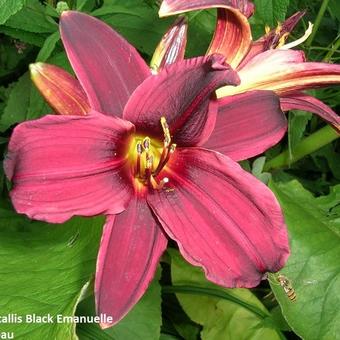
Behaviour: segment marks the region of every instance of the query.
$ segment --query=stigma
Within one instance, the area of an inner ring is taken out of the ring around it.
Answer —
[[[148,186],[154,189],[159,190],[163,189],[165,185],[169,182],[169,178],[160,176],[162,171],[170,159],[176,148],[176,144],[172,142],[170,130],[165,117],[161,117],[160,122],[163,132],[163,141],[153,140],[147,136],[136,136],[132,145],[132,150],[130,149],[130,155],[132,155],[132,162],[133,166],[132,169],[134,178],[140,183],[146,186]]]

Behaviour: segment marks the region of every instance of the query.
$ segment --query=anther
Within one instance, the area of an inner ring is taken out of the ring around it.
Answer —
[[[142,144],[141,142],[138,142],[136,146],[137,154],[140,155],[141,155],[143,151]]]
[[[163,115],[161,118],[161,122],[162,128],[164,132],[167,130],[169,130],[169,127],[167,123],[166,119]]]
[[[169,151],[171,154],[174,153],[177,146],[177,144],[173,144],[170,146],[170,150]]]
[[[146,150],[144,151],[148,151],[150,147],[150,139],[149,137],[145,137],[143,141],[143,148]]]
[[[150,179],[150,183],[153,189],[159,190],[163,189],[164,185],[168,183],[169,183],[169,179],[166,177],[165,177],[158,183],[156,179],[155,180],[154,176],[151,176]]]
[[[164,147],[168,147],[170,145],[171,141],[171,137],[169,127],[167,123],[166,119],[163,115],[160,120],[164,135]]]

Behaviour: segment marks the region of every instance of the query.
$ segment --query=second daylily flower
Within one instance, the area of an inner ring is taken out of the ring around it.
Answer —
[[[252,41],[250,26],[247,18],[253,14],[254,7],[249,0],[192,0],[188,1],[170,0],[164,0],[160,10],[160,16],[166,16],[196,10],[211,8],[219,8],[215,33],[207,54],[220,53],[226,57],[226,61],[237,70],[241,81],[240,85],[235,87],[223,87],[217,91],[217,95],[222,101],[230,96],[237,100],[239,94],[243,94],[255,90],[268,90],[275,91],[280,97],[281,106],[284,111],[295,109],[310,111],[318,115],[340,131],[340,117],[329,107],[317,99],[301,91],[340,82],[340,65],[315,62],[307,62],[303,52],[289,49],[297,44],[282,46],[291,31],[304,13],[299,11],[276,29],[269,32],[256,42]]]
[[[228,140],[215,129],[218,106],[214,91],[221,86],[239,84],[239,76],[225,63],[221,54],[182,61],[163,68],[157,75],[151,75],[150,70],[134,48],[109,27],[94,18],[75,12],[65,12],[61,19],[61,35],[70,61],[80,83],[58,68],[39,63],[31,67],[33,79],[54,109],[63,115],[48,115],[38,120],[23,123],[16,127],[10,141],[5,167],[6,174],[13,184],[11,198],[17,211],[35,219],[61,223],[75,215],[90,216],[101,214],[107,215],[98,257],[95,287],[97,312],[113,316],[116,324],[142,296],[153,277],[160,256],[166,248],[168,236],[176,241],[182,254],[191,264],[202,266],[208,279],[226,287],[252,287],[258,284],[268,271],[275,272],[284,265],[289,253],[287,233],[280,207],[269,189],[228,157],[199,146],[211,140],[225,148],[235,158],[244,157],[248,151],[254,153],[253,140],[263,145],[268,144],[266,129],[249,132],[249,121],[242,117],[243,113],[255,116],[271,112],[268,122],[281,133],[282,119],[278,98],[270,91],[254,92],[251,106],[242,96],[235,107],[234,103],[225,104],[224,109],[230,113],[224,125],[229,125],[233,138]]]

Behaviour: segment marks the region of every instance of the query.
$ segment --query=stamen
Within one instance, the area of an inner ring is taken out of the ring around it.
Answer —
[[[162,169],[164,165],[163,165],[166,158],[169,152],[169,149],[165,147],[164,147],[162,151],[162,153],[157,167],[154,173],[154,176],[157,176]]]
[[[158,183],[154,176],[151,176],[150,179],[150,183],[153,189],[159,190],[163,189],[164,185],[168,183],[169,183],[169,179],[166,177],[165,177]]]
[[[170,145],[171,141],[171,137],[169,127],[167,123],[166,119],[163,115],[160,120],[164,135],[164,146],[167,147]]]
[[[150,179],[152,173],[153,163],[153,157],[152,155],[150,156],[147,155],[146,158],[146,162],[145,175],[145,179],[148,180]]]
[[[141,142],[138,142],[136,146],[137,155],[136,172],[136,176],[139,177],[140,175],[141,160],[141,156],[143,151]]]
[[[275,31],[276,34],[280,34],[280,33],[282,29],[282,24],[279,22],[278,21],[278,25]]]
[[[299,45],[308,39],[309,37],[312,33],[313,28],[313,24],[310,22],[308,22],[308,26],[309,25],[304,35],[300,38],[294,41],[284,45],[278,48],[285,50],[290,49]]]
[[[174,143],[174,145],[173,143],[170,147],[170,151],[168,152],[173,153],[174,153],[177,146],[178,145]]]
[[[269,25],[265,25],[265,33],[268,34],[271,30],[271,29]]]
[[[163,147],[160,157],[159,154],[160,150],[155,145],[151,145],[151,141],[149,137],[145,137],[142,141],[138,141],[136,144],[137,160],[135,171],[135,175],[143,185],[148,185],[154,189],[158,190],[163,189],[165,185],[169,182],[169,179],[166,177],[159,181],[157,177],[169,160],[170,157],[174,152],[176,148],[176,144],[171,144],[171,139],[170,130],[165,117],[161,117],[160,120],[164,135]],[[157,163],[154,163],[156,159]]]
[[[151,154],[150,156],[146,158],[146,168],[152,170],[153,164],[153,157]]]

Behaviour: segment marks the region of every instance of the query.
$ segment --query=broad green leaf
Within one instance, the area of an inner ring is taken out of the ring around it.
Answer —
[[[8,101],[3,113],[0,119],[0,131],[4,131],[8,129],[12,125],[25,120],[26,118],[27,109],[29,104],[29,99],[31,86],[31,82],[28,73],[25,73],[18,81],[12,89],[10,93]]]
[[[121,34],[132,44],[142,52],[150,56],[153,54],[155,48],[163,35],[174,19],[160,19],[156,10],[144,4],[140,0],[136,0],[125,2],[112,0],[110,1],[105,1],[105,5],[91,14],[106,22]]]
[[[195,340],[199,339],[199,335],[201,330],[201,326],[191,320],[184,311],[175,295],[176,294],[166,294],[166,287],[164,292],[163,288],[163,302],[162,300],[163,317],[162,332],[170,334],[178,334],[186,340]],[[167,269],[164,271],[167,272]]]
[[[0,0],[0,25],[4,24],[8,19],[9,18],[16,13],[23,7],[24,1],[25,0],[9,0],[11,1],[5,0]]]
[[[161,291],[159,282],[160,272],[159,270],[155,278],[151,283],[147,291],[143,297],[125,317],[116,325],[110,328],[103,330],[96,324],[79,324],[77,327],[77,331],[80,340],[91,339],[116,339],[133,340],[137,339],[158,340],[160,336],[160,329],[162,321],[161,316]],[[77,315],[95,315],[94,300],[93,296],[80,303],[77,311]]]
[[[178,299],[184,310],[193,321],[202,325],[203,327],[201,334],[202,340],[222,339],[226,340],[243,339],[280,339],[280,336],[273,323],[270,314],[262,304],[250,290],[244,289],[225,289],[213,284],[206,280],[203,273],[200,268],[192,266],[185,262],[177,251],[170,249],[169,253],[171,257],[171,272],[173,287],[170,287],[170,291],[175,292]]]
[[[21,30],[17,28],[13,28],[5,26],[0,26],[0,32],[10,37],[35,46],[41,47],[44,43],[45,39],[47,36],[43,34],[38,34],[30,32],[24,31],[26,30]]]
[[[57,30],[58,26],[52,19],[45,15],[45,7],[36,0],[26,0],[25,6],[18,12],[7,20],[5,25],[12,28],[35,33],[52,33]]]
[[[340,254],[340,236],[334,231],[339,229],[340,223],[339,214],[331,214],[332,209],[339,204],[338,187],[335,189],[337,194],[332,193],[328,198],[314,198],[311,193],[305,190],[297,180],[284,183],[271,183],[271,187],[282,206],[289,231],[291,248],[291,254],[286,267],[281,271],[292,283],[297,295],[297,302],[291,302],[280,287],[274,280],[271,284],[272,288],[281,306],[283,314],[291,328],[301,337],[308,340],[325,339],[337,339],[340,332],[339,322],[340,314],[340,298],[339,294],[340,288],[340,266],[339,262]]]
[[[36,59],[36,61],[45,62],[51,55],[55,48],[57,43],[60,39],[60,35],[59,31],[55,31],[57,32],[52,33],[45,41]]]
[[[256,8],[256,16],[261,18],[263,22],[271,27],[277,26],[278,22],[283,22],[286,16],[287,10],[289,4],[289,0],[254,0]]]
[[[4,208],[0,208],[0,247],[1,251],[0,264],[0,304],[1,316],[14,313],[22,317],[22,323],[1,323],[1,331],[6,332],[14,331],[15,338],[30,339],[75,339],[75,323],[57,323],[57,315],[72,316],[84,285],[89,281],[95,270],[95,262],[104,218],[75,218],[62,225],[50,225],[40,222],[33,222]],[[54,323],[25,323],[27,315],[51,315]]]

